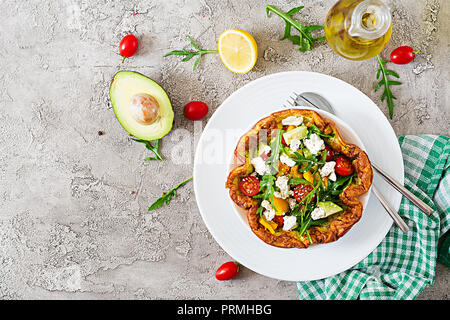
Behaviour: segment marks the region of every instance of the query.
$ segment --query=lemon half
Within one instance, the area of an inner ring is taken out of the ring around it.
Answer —
[[[238,29],[230,29],[225,31],[219,36],[218,43],[218,49],[219,55],[224,65],[231,71],[235,73],[244,74],[250,71],[256,63],[257,57],[257,44],[253,37],[246,31]]]

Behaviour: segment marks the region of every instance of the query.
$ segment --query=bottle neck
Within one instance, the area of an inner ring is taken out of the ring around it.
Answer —
[[[355,37],[360,37],[366,39],[377,39],[384,35],[389,29],[391,25],[391,14],[389,6],[380,0],[364,0],[355,7],[352,14],[350,27],[348,31],[349,35]]]

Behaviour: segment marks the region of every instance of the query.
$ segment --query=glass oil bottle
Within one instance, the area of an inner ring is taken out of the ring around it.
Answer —
[[[333,50],[343,57],[352,60],[364,60],[375,56],[386,46],[391,36],[392,31],[392,27],[390,7],[383,0],[340,0],[331,8],[327,15],[324,27],[325,31],[325,35],[328,43]]]

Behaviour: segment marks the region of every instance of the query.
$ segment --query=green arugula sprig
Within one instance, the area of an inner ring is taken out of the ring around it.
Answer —
[[[295,45],[299,46],[299,51],[303,52],[311,50],[312,46],[315,42],[325,40],[325,36],[314,38],[311,32],[317,30],[325,28],[321,25],[303,25],[297,21],[290,17],[298,12],[305,7],[304,6],[300,6],[292,9],[286,13],[284,13],[272,5],[267,5],[266,12],[268,18],[271,11],[281,17],[286,23],[284,34],[281,40],[288,39]],[[296,29],[299,33],[299,35],[291,35],[291,28]]]
[[[190,177],[173,188],[168,192],[167,193],[163,193],[163,195],[154,202],[148,209],[148,211],[151,211],[160,208],[165,204],[168,205],[170,202],[172,198],[176,198],[177,194],[177,189],[178,189],[183,186],[194,177]]]
[[[274,138],[271,142],[270,146],[271,148],[271,153],[269,157],[268,157],[266,161],[271,169],[272,174],[274,174],[278,172],[278,164],[281,151],[283,146],[281,140],[282,142],[282,134],[285,132],[282,130],[277,130]]]
[[[376,78],[379,79],[381,75],[381,79],[378,83],[375,89],[376,93],[380,87],[384,85],[384,91],[381,97],[381,101],[386,100],[388,106],[390,118],[393,118],[394,100],[396,98],[391,91],[389,85],[400,85],[402,82],[391,80],[387,76],[393,76],[399,79],[399,75],[395,71],[387,69],[384,64],[388,62],[384,60],[377,54],[378,64],[379,64],[377,73]]]
[[[252,198],[258,199],[267,200],[271,203],[273,208],[276,209],[274,205],[273,195],[275,191],[274,184],[275,186],[276,177],[272,175],[268,174],[262,176],[260,183],[260,188],[259,192],[263,192],[262,193],[255,196]],[[257,211],[257,214],[261,214],[264,208],[260,206]]]
[[[188,34],[187,37],[190,43],[197,51],[181,50],[174,50],[164,55],[163,57],[166,57],[171,55],[186,56],[182,59],[182,63],[191,60],[193,57],[198,56],[198,57],[195,62],[193,67],[193,71],[195,71],[201,58],[204,54],[212,53],[216,53],[219,51],[215,50],[204,50],[199,47],[192,39]]]
[[[333,135],[329,135],[322,133],[322,132],[315,124],[311,124],[309,129],[308,132],[308,137],[312,134],[314,133],[325,138],[332,138],[335,136]]]
[[[339,177],[336,181],[332,182],[330,181],[328,188],[320,192],[319,191],[318,197],[319,195],[323,202],[324,201],[339,201],[339,194],[340,194],[352,183],[354,178],[356,174],[348,175],[350,176]]]
[[[310,170],[313,166],[318,165],[324,165],[326,162],[326,151],[325,149],[322,153],[321,159],[319,160],[313,156],[312,158],[307,158],[303,156],[298,152],[294,152],[294,153],[296,157],[291,159],[296,162],[297,165],[307,164],[308,165],[304,168],[299,167],[298,171],[302,173],[303,173]]]
[[[312,183],[302,178],[291,178],[288,183],[290,184],[288,185],[290,185],[307,184],[312,185]]]
[[[152,160],[162,161],[164,160],[160,154],[159,151],[159,141],[161,140],[155,140],[155,144],[153,146],[150,141],[143,140],[134,138],[130,138],[134,141],[141,143],[143,143],[148,150],[152,151],[155,156],[156,157],[148,157],[143,160],[148,161],[154,161]]]

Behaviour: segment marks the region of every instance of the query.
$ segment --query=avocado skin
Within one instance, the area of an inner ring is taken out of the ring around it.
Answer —
[[[164,89],[158,83],[146,76],[140,73],[132,71],[124,70],[116,73],[111,81],[109,92],[111,102],[115,114],[122,127],[131,135],[139,139],[150,141],[161,139],[171,131],[174,118],[174,114],[170,99]],[[149,94],[156,99],[160,107],[161,115],[157,122],[147,126],[140,124],[132,118],[129,109],[129,101],[131,96],[143,93]],[[127,93],[122,91],[128,90]]]

